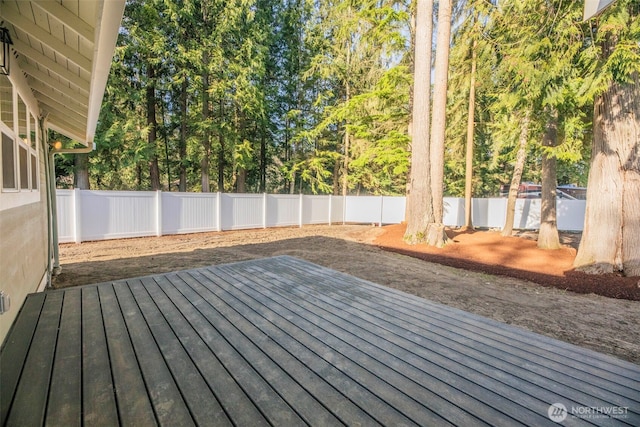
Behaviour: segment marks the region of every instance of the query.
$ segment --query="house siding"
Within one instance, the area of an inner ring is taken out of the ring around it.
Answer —
[[[0,242],[0,270],[2,278],[0,288],[10,299],[10,306],[8,311],[0,315],[0,342],[3,342],[27,295],[36,291],[47,273],[48,232],[46,210],[46,194],[43,189],[39,202],[26,205],[6,210],[0,211],[0,234],[2,238]],[[41,172],[41,185],[45,186],[43,176]]]

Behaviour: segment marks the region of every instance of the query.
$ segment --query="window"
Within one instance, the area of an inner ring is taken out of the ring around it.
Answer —
[[[26,142],[28,135],[28,124],[27,109],[25,104],[20,96],[17,97],[18,113],[17,121],[18,127],[18,134],[21,139]]]
[[[39,184],[38,176],[37,159],[36,155],[32,153],[31,156],[31,181],[33,191],[38,189],[38,182]]]
[[[33,114],[29,114],[30,126],[29,124],[30,138],[30,147],[33,149],[37,149],[37,143],[36,124],[36,120]]]
[[[28,154],[27,149],[23,146],[19,144],[19,158],[20,184],[20,188],[24,190],[29,190],[29,182],[28,159]]]
[[[0,119],[8,128],[13,130],[14,123],[13,116],[13,95],[12,86],[6,75],[0,75]]]
[[[16,189],[15,165],[14,142],[12,138],[4,133],[2,133],[2,165],[3,189]]]
[[[40,163],[39,140],[41,136],[38,130],[37,114],[33,114],[25,100],[6,76],[0,75],[0,130],[1,134],[0,151],[0,200],[0,211],[42,201],[40,191]],[[32,96],[28,92],[25,96]]]

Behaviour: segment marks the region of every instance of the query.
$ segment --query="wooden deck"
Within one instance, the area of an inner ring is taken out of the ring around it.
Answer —
[[[557,425],[548,417],[550,404],[561,403],[570,411],[562,425],[640,425],[640,366],[399,292],[290,257],[278,257],[29,295],[0,355],[0,425],[21,426],[52,425],[68,426],[225,425],[233,426],[441,425]]]

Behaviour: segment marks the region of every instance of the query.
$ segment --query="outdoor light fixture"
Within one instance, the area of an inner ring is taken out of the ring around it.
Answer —
[[[0,36],[2,44],[2,62],[0,65],[0,74],[7,75],[7,77],[10,73],[10,60],[11,52],[10,47],[13,43],[8,29],[4,27],[0,27]]]
[[[55,150],[60,150],[62,147],[62,142],[60,141],[55,141],[50,143],[51,148]]]

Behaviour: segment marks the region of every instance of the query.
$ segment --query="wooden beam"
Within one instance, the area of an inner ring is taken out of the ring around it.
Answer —
[[[84,39],[93,44],[94,42],[94,28],[81,19],[76,15],[57,2],[48,0],[40,0],[36,1],[32,1],[32,3],[61,22],[67,27],[71,29]]]
[[[13,48],[21,54],[29,58],[45,67],[62,78],[79,87],[84,88],[88,82],[72,72],[65,67],[59,64],[20,40],[14,40]]]
[[[48,128],[60,133],[70,138],[75,141],[79,142],[87,146],[86,137],[84,136],[85,132],[83,130],[71,127],[71,126],[58,118],[50,116],[50,122]]]
[[[14,7],[5,7],[3,10],[3,18],[35,39],[44,45],[48,47],[86,71],[91,72],[92,68],[91,60],[85,57],[68,45],[56,38],[49,32],[45,30],[23,16]]]
[[[85,82],[82,87],[74,84],[80,92],[75,89],[69,87],[55,79],[46,73],[31,65],[26,62],[20,65],[22,69],[26,74],[48,86],[52,87],[70,96],[76,94],[88,100],[89,86],[89,82]]]
[[[57,98],[52,94],[48,91],[43,92],[37,91],[36,97],[40,103],[44,103],[51,106],[59,109],[63,109],[69,113],[74,113],[82,117],[84,122],[86,120],[86,116],[87,108],[81,106],[62,97]]]
[[[29,71],[25,70],[23,71],[32,77],[31,81],[29,83],[32,88],[42,93],[54,90],[72,99],[79,104],[88,107],[88,97],[81,91],[75,90],[63,84],[56,80],[50,79],[43,79],[33,75]],[[46,73],[40,73],[45,76],[46,76]],[[37,70],[34,66],[32,70]]]

